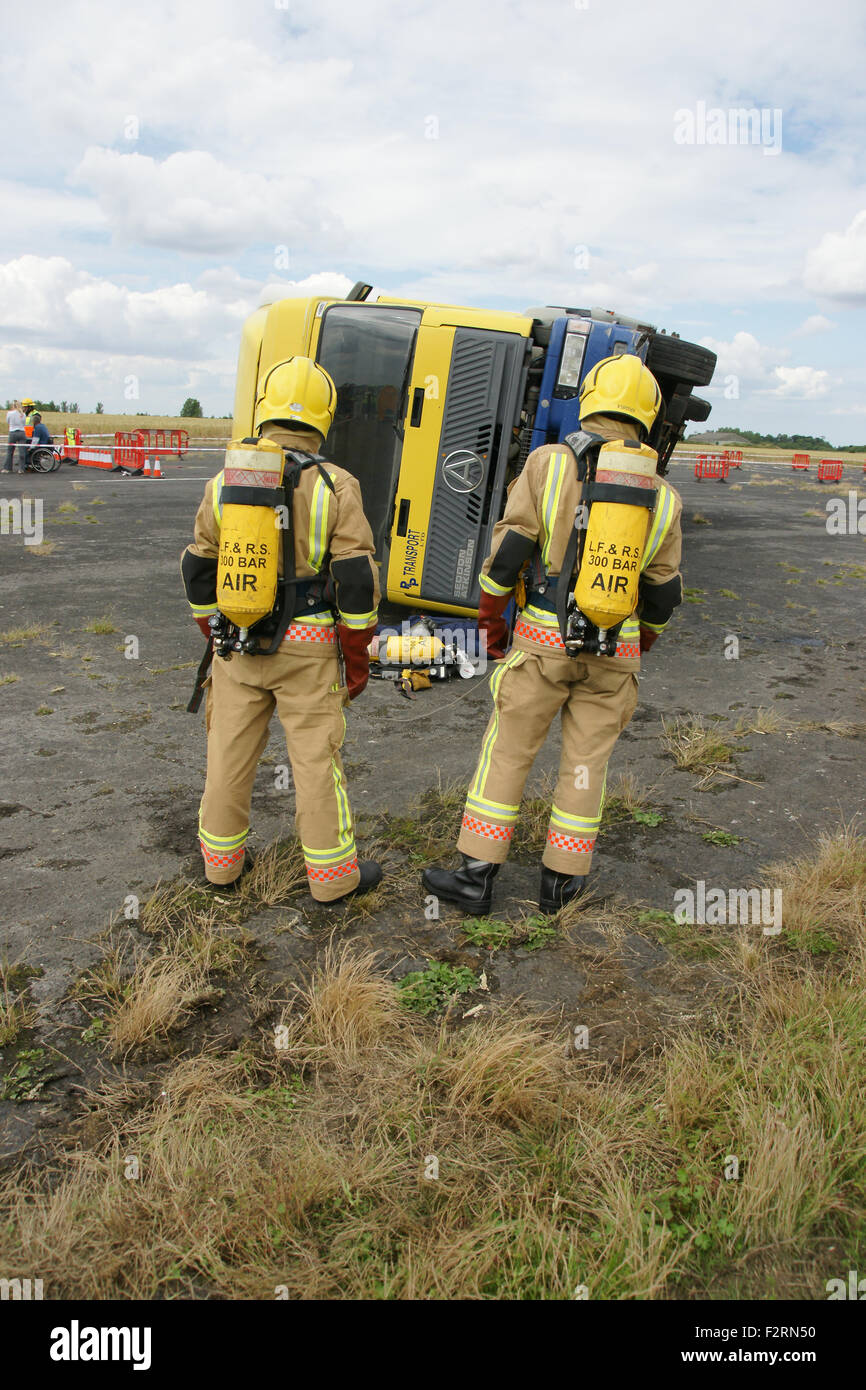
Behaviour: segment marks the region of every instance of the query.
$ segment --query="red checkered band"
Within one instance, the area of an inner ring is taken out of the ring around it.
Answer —
[[[590,838],[569,836],[549,827],[547,838],[547,843],[552,847],[570,853],[592,853],[594,849],[595,837]]]
[[[515,627],[515,634],[542,646],[547,646],[557,650],[564,650],[564,644],[558,630],[552,629],[547,629],[528,623],[519,617]],[[640,658],[640,643],[629,642],[618,642],[615,651],[615,658]]]
[[[331,624],[307,624],[292,622],[288,628],[284,640],[289,641],[311,642],[316,643],[336,643],[337,635],[335,626]]]
[[[216,869],[230,869],[243,860],[245,849],[244,845],[230,852],[217,852],[210,849],[200,839],[200,846],[203,857],[207,866]]]
[[[358,861],[356,857],[339,865],[323,867],[307,865],[307,874],[309,879],[318,882],[328,882],[345,877],[358,870]]]
[[[462,823],[462,827],[488,839],[510,841],[513,835],[513,827],[508,827],[480,820],[464,812]]]
[[[517,620],[514,634],[543,646],[548,646],[560,650],[564,650],[564,643],[558,630],[544,628],[528,623],[522,617]]]

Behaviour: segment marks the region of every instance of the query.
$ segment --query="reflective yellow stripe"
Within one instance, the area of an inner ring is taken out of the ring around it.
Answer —
[[[632,617],[623,622],[618,635],[618,641],[625,642],[635,640],[639,638],[639,623],[636,618]]]
[[[352,629],[363,629],[375,623],[378,616],[377,611],[364,614],[348,614],[340,611],[340,622]]]
[[[328,534],[327,526],[331,492],[322,477],[318,476],[314,485],[311,504],[309,531],[309,562],[314,571],[320,570],[324,561],[327,550]]]
[[[671,490],[662,482],[658,490],[658,497],[650,530],[641,564],[641,570],[646,569],[656,554],[669,529],[673,519],[674,509],[674,496]]]
[[[480,587],[484,591],[494,596],[501,597],[511,593],[513,586],[509,587],[502,586],[490,578],[486,575],[482,574],[479,578]]]
[[[483,817],[492,816],[498,821],[508,824],[513,824],[517,820],[519,805],[508,805],[489,800],[475,795],[470,790],[466,802],[466,809],[477,813]]]
[[[537,625],[551,628],[558,629],[558,622],[556,615],[547,610],[538,608],[533,605],[529,604],[522,610],[523,615]]]
[[[542,522],[545,535],[545,540],[542,549],[542,564],[548,566],[551,541],[557,515],[559,499],[565,473],[566,455],[561,453],[551,455],[549,462],[548,473],[542,501]]]
[[[212,498],[214,515],[217,525],[221,526],[221,496],[224,483],[224,471],[221,470],[215,477],[213,481]]]
[[[199,838],[208,848],[218,852],[240,847],[249,835],[249,827],[234,836],[226,837],[217,837],[206,832],[199,821]]]
[[[351,835],[348,841],[335,848],[326,850],[313,850],[302,843],[302,851],[305,859],[308,863],[325,866],[329,864],[341,862],[347,858],[347,849],[354,850],[354,840]]]
[[[601,810],[595,817],[582,817],[564,812],[554,804],[551,812],[550,823],[561,830],[580,833],[593,832],[598,830],[601,818]]]
[[[198,605],[190,603],[189,605],[193,615],[197,617],[202,616],[211,616],[219,611],[217,604],[207,605]]]
[[[497,699],[500,685],[506,670],[519,663],[527,657],[525,652],[517,650],[511,652],[498,667],[491,678],[490,687],[494,705],[494,717],[489,731],[483,743],[478,765],[475,776],[469,790],[469,795],[481,797],[489,771],[491,756],[498,732],[499,718]]]

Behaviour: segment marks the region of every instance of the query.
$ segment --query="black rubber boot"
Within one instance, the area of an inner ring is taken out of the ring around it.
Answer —
[[[539,894],[539,906],[541,913],[554,914],[583,892],[587,881],[587,876],[570,876],[542,866]]]
[[[360,882],[355,888],[337,898],[324,902],[319,902],[318,905],[329,907],[339,904],[351,897],[360,896],[372,890],[381,882],[382,876],[381,866],[376,861],[359,861]]]
[[[461,867],[455,871],[448,871],[438,867],[426,868],[422,874],[422,884],[427,891],[470,912],[485,914],[491,907],[493,881],[501,866],[497,863],[471,859],[463,853]]]

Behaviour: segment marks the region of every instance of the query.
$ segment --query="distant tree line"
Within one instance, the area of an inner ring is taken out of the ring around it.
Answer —
[[[824,449],[835,453],[842,452],[861,452],[866,449],[866,445],[857,445],[833,446],[824,437],[803,435],[765,434],[737,427],[716,427],[714,433],[734,433],[753,444],[764,444],[786,449],[804,449],[818,451]]]
[[[68,414],[73,414],[80,413],[80,408],[78,402],[70,402],[62,401],[58,404],[52,400],[48,401],[34,400],[34,409],[40,412],[50,412]],[[13,403],[7,399],[5,409],[10,409]]]

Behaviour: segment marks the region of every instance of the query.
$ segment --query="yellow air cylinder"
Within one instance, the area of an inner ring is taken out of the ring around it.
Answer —
[[[261,440],[256,443],[233,441],[226,451],[221,507],[221,521],[217,579],[217,602],[220,610],[237,628],[246,629],[272,612],[276,599],[282,531],[278,528],[279,515],[275,509],[282,501],[281,486],[285,459],[282,449],[271,441]]]
[[[442,656],[444,645],[440,639],[430,634],[420,634],[389,635],[384,641],[378,640],[376,654],[381,663],[418,666],[429,666]]]
[[[590,507],[587,533],[574,592],[575,600],[581,613],[601,630],[608,630],[632,615],[637,605],[640,568],[652,510],[646,506],[617,501],[593,500]],[[649,446],[629,441],[603,443],[599,452],[595,481],[598,486],[607,484],[651,491],[650,499],[654,504],[657,455]]]

